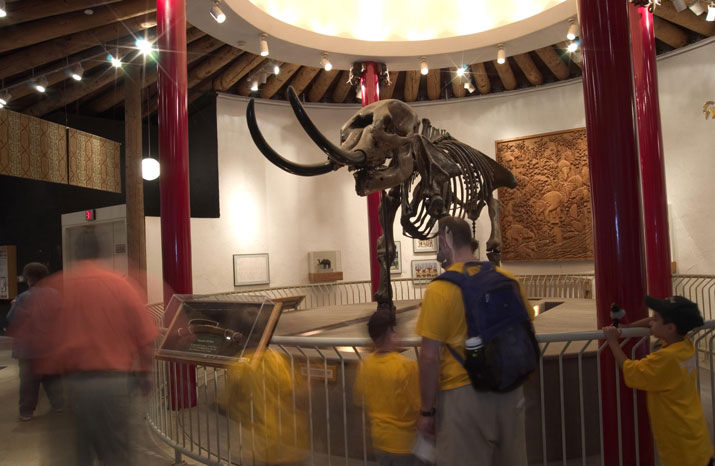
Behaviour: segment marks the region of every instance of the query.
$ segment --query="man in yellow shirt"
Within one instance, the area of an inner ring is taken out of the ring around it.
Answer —
[[[376,452],[378,466],[414,466],[420,463],[410,452],[416,436],[415,426],[419,410],[419,392],[417,363],[396,351],[398,343],[395,331],[395,316],[390,310],[377,310],[371,317],[368,323],[368,332],[375,345],[375,351],[368,356],[359,367],[355,385],[356,401],[365,403],[370,419],[372,442]]]
[[[662,300],[647,296],[645,304],[656,312],[648,322],[653,336],[661,339],[665,343],[662,348],[639,360],[629,360],[619,345],[620,330],[614,326],[603,327],[610,348],[623,373],[626,386],[647,391],[647,407],[654,438],[662,466],[704,466],[712,464],[713,450],[697,388],[696,357],[694,345],[685,335],[692,329],[704,324],[697,304],[681,296],[675,296]]]
[[[423,435],[435,438],[437,464],[448,466],[525,466],[527,462],[524,419],[525,405],[522,387],[506,393],[473,390],[467,370],[448,352],[447,344],[464,357],[467,328],[464,302],[460,288],[452,282],[435,280],[428,285],[415,332],[423,337],[419,360],[421,403],[421,414],[417,427]],[[454,217],[445,217],[439,221],[439,248],[438,259],[447,270],[464,271],[465,262],[474,262],[471,231],[467,221]],[[532,319],[534,314],[520,285],[522,299]],[[469,275],[477,274],[480,268],[477,264],[468,268]],[[513,276],[496,266],[498,272],[515,280]]]

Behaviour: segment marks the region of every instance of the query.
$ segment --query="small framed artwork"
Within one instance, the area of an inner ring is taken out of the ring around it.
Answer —
[[[390,266],[390,274],[402,274],[401,259],[402,256],[401,251],[401,241],[395,241],[395,258]]]
[[[261,253],[259,254],[234,254],[233,256],[234,286],[239,286],[263,284],[270,284],[269,263],[269,257],[268,253]]]
[[[424,259],[420,260],[412,260],[411,265],[412,278],[415,279],[415,284],[418,285],[425,284],[439,275],[441,268],[440,263],[435,259]]]
[[[413,240],[413,253],[436,253],[438,249],[438,237],[436,236],[429,239],[423,240],[415,238]]]

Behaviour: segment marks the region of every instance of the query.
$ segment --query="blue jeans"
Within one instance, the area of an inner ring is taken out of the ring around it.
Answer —
[[[60,409],[64,407],[63,386],[61,377],[56,375],[38,375],[33,371],[33,359],[18,359],[20,383],[19,406],[20,416],[26,417],[30,417],[34,412],[38,402],[40,385],[42,385],[53,409]]]

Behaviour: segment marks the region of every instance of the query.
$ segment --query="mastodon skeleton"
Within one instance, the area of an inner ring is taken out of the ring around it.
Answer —
[[[432,127],[428,119],[420,120],[413,108],[398,100],[390,99],[377,102],[364,107],[349,119],[341,129],[341,147],[331,143],[313,124],[293,89],[288,88],[288,97],[296,117],[308,135],[329,158],[324,163],[305,165],[289,161],[273,150],[263,137],[257,125],[253,98],[247,108],[247,122],[254,142],[267,159],[285,171],[302,176],[314,176],[328,173],[345,166],[354,173],[357,193],[362,196],[379,191],[383,193],[379,209],[379,217],[384,233],[378,241],[378,259],[380,263],[380,285],[375,295],[379,307],[392,308],[389,267],[396,255],[392,229],[397,209],[401,206],[401,224],[406,236],[424,240],[435,235],[435,225],[440,217],[451,215],[476,221],[484,207],[488,208],[492,231],[486,247],[491,261],[499,261],[501,238],[498,219],[499,205],[492,192],[499,187],[515,188],[516,180],[511,172],[481,152],[453,138],[448,132]]]

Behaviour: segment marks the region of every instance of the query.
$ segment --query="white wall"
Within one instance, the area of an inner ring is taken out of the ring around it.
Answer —
[[[245,121],[246,99],[221,94],[217,103],[220,206],[221,219],[191,219],[194,292],[201,293],[233,290],[232,254],[270,253],[271,286],[307,283],[307,251],[336,249],[341,251],[345,280],[369,279],[366,200],[355,195],[353,177],[344,169],[320,177],[304,178],[285,173],[264,159],[251,140]],[[703,119],[702,104],[715,97],[715,41],[709,40],[684,52],[662,57],[658,63],[661,110],[666,161],[668,197],[673,221],[674,258],[681,273],[712,273],[715,269],[715,248],[712,239],[715,223],[710,204],[715,195],[715,184],[707,177],[715,155],[712,145],[715,122]],[[493,157],[496,140],[585,126],[582,85],[580,79],[569,82],[522,91],[437,103],[418,103],[414,106],[421,117],[429,118],[434,126],[447,129],[452,135]],[[315,163],[326,159],[303,132],[286,103],[257,101],[256,108],[259,125],[267,140],[279,153],[296,162]],[[147,257],[151,300],[159,300],[161,295],[161,268],[159,218],[147,218]],[[312,119],[323,132],[337,142],[339,126],[359,107],[355,106],[306,105]],[[592,262],[505,264],[513,272],[584,272],[593,270]],[[431,255],[413,255],[411,239],[400,237],[399,212],[395,227],[396,238],[401,240],[403,277],[410,276],[410,261],[414,258],[427,258]],[[477,225],[482,250],[489,233],[486,209]]]

